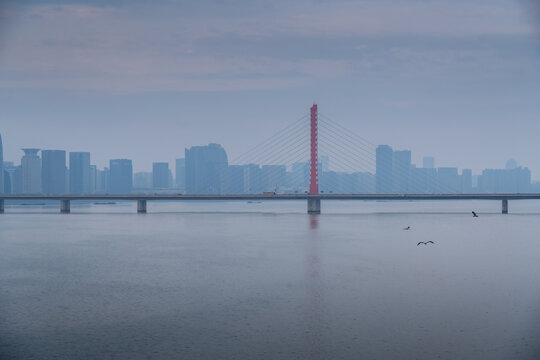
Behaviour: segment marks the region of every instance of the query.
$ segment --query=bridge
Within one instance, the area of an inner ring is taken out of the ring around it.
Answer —
[[[147,213],[147,201],[273,201],[302,200],[307,201],[307,213],[318,215],[321,211],[321,201],[334,200],[390,201],[462,200],[492,200],[501,201],[501,213],[508,214],[508,200],[526,200],[533,199],[540,200],[540,193],[460,193],[450,186],[445,185],[446,193],[375,193],[332,193],[332,191],[319,191],[319,144],[319,116],[316,103],[311,108],[307,123],[304,117],[276,134],[277,141],[271,146],[266,142],[246,154],[260,154],[268,161],[268,154],[277,153],[281,162],[290,155],[290,161],[305,160],[309,167],[309,189],[303,192],[287,193],[276,193],[276,191],[267,191],[259,193],[241,193],[209,194],[86,194],[82,195],[66,194],[0,194],[0,213],[5,213],[5,201],[28,200],[57,200],[60,205],[60,213],[70,213],[71,201],[89,201],[96,200],[115,201],[137,201],[137,213]],[[322,127],[329,135],[330,141],[326,143],[326,152],[335,155],[335,161],[349,170],[358,171],[358,166],[371,166],[376,154],[367,150],[363,139],[352,137],[350,131],[329,122],[323,122]],[[405,174],[412,188],[425,186],[433,181],[428,175],[423,181],[409,176],[409,169],[394,163],[392,176],[400,178]],[[386,189],[392,189],[393,182],[383,176],[381,182]],[[343,150],[355,148],[364,151],[359,155],[348,153],[343,155]],[[309,140],[303,142],[301,137],[307,133],[302,125],[309,125]],[[350,189],[357,185],[350,178]],[[247,163],[245,156],[238,159]],[[294,134],[294,131],[299,131],[300,135]]]
[[[307,200],[308,213],[317,214],[321,212],[321,200],[349,200],[372,201],[415,201],[438,200],[494,200],[501,201],[501,213],[508,214],[508,200],[540,200],[540,194],[320,194],[316,195],[304,194],[252,194],[206,195],[160,194],[120,194],[82,195],[34,195],[19,194],[15,195],[0,195],[0,213],[4,212],[4,200],[55,200],[60,202],[60,212],[69,214],[71,201],[137,201],[137,213],[147,213],[147,201],[276,201]]]

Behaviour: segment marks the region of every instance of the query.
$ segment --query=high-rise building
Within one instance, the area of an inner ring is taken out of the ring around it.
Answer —
[[[25,155],[21,158],[21,179],[22,181],[21,192],[27,194],[35,194],[41,192],[42,179],[41,160],[37,153],[41,149],[33,148],[26,148],[21,150],[25,151]]]
[[[165,189],[169,188],[169,166],[167,162],[154,162],[152,169],[152,187],[155,189]]]
[[[261,168],[261,173],[263,185],[263,191],[278,191],[280,187],[284,185],[286,180],[286,165],[263,165]]]
[[[421,194],[430,193],[437,193],[437,170],[434,168],[427,168],[423,167],[421,168],[411,167],[411,170],[409,184],[409,193]]]
[[[525,193],[531,191],[531,174],[529,168],[518,167],[511,169],[485,169],[482,174],[478,179],[478,187],[480,192],[485,193]]]
[[[5,168],[3,172],[4,178],[4,182],[3,193],[6,194],[10,194],[12,193],[11,176],[7,170]]]
[[[206,146],[195,146],[185,150],[186,178],[186,192],[189,194],[222,194],[226,192],[228,167],[228,160],[226,152],[221,145],[212,143]]]
[[[90,152],[69,152],[69,175],[70,193],[75,194],[86,194],[91,193],[90,188],[90,184],[91,180],[90,175]]]
[[[325,155],[321,155],[319,161],[319,167],[320,171],[329,171],[329,165],[330,161],[329,160],[329,156]]]
[[[174,187],[174,180],[173,175],[171,169],[168,169],[168,188]]]
[[[178,158],[180,159],[176,159],[175,166],[176,171],[175,178],[176,187],[181,191],[185,191],[186,183],[186,169],[185,158]]]
[[[434,157],[424,157],[423,160],[423,168],[431,169],[435,168],[435,162]]]
[[[247,175],[248,193],[257,194],[261,193],[263,191],[262,172],[260,166],[256,164],[249,164],[244,166],[247,168]]]
[[[21,166],[14,166],[14,162],[8,162],[4,161],[4,194],[14,194],[22,192],[21,188],[22,184],[21,175]]]
[[[472,193],[472,170],[470,169],[464,169],[462,170],[461,179],[461,192],[464,193]]]
[[[439,190],[439,192],[444,193],[459,193],[461,190],[461,186],[460,179],[458,173],[458,169],[454,167],[440,167],[437,171]]]
[[[309,184],[309,162],[301,162],[292,164],[292,171],[290,185],[295,188],[299,189],[300,188],[307,188]],[[327,170],[322,170],[325,171]]]
[[[353,173],[354,178],[358,188],[354,190],[355,193],[370,194],[375,192],[375,179],[374,175],[368,172],[359,172],[357,173]]]
[[[110,193],[115,194],[129,194],[132,192],[133,182],[133,176],[132,161],[128,159],[114,159],[110,161],[110,168],[109,183]]]
[[[401,151],[394,151],[393,158],[393,165],[392,170],[394,182],[394,188],[395,192],[401,194],[405,194],[409,192],[409,187],[411,168],[411,150],[403,150]]]
[[[45,194],[62,194],[66,193],[67,187],[67,175],[68,177],[66,166],[66,151],[62,150],[42,150],[42,192]]]
[[[134,177],[133,184],[134,192],[139,193],[144,193],[151,189],[152,189],[153,177],[153,173],[151,172],[136,172],[135,174],[134,172]]]
[[[391,147],[387,145],[379,145],[376,150],[376,192],[382,194],[389,194],[393,192],[393,151]]]
[[[96,179],[95,192],[98,193],[106,193],[110,190],[109,184],[110,172],[109,168],[106,167],[102,170],[96,169]]]
[[[97,170],[97,166],[95,165],[90,165],[89,180],[89,193],[95,193],[96,191],[96,184]]]
[[[505,167],[506,170],[512,170],[517,168],[518,167],[517,163],[514,159],[510,159],[508,160],[507,161]]]
[[[228,180],[227,193],[232,194],[245,194],[249,193],[249,166],[245,165],[230,165],[228,168]]]
[[[340,173],[333,171],[322,171],[319,175],[320,178],[319,183],[319,192],[323,194],[326,193],[338,193],[340,185]]]
[[[8,170],[10,174],[11,186],[11,193],[14,194],[19,194],[23,193],[22,184],[23,186],[22,166],[20,165]]]
[[[3,155],[2,138],[0,133],[0,194],[3,193],[4,193],[4,170],[3,159]]]

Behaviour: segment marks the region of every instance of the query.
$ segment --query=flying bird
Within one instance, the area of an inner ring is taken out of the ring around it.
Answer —
[[[430,243],[433,244],[435,243],[432,241],[427,241],[425,242],[418,242],[417,245],[418,247],[421,243],[422,244],[426,245]]]
[[[472,211],[473,218],[474,217],[478,217],[478,215],[474,212],[476,211]]]
[[[412,228],[409,226],[405,227],[407,228],[403,228],[403,230],[409,230]]]

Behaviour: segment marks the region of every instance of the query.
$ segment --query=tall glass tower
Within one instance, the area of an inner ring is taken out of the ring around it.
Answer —
[[[379,145],[376,150],[376,192],[380,194],[389,194],[393,192],[393,150],[390,146],[386,145]]]
[[[66,182],[67,173],[66,162],[66,152],[63,150],[42,150],[42,192],[45,194],[65,194],[67,189]]]
[[[115,194],[130,194],[132,191],[133,182],[133,178],[132,161],[128,159],[114,159],[110,161],[110,171],[109,188],[109,192]]]
[[[221,194],[225,193],[226,187],[226,178],[228,167],[228,160],[226,152],[221,145],[212,143],[206,146],[195,146],[185,150],[186,182],[186,192],[189,194]]]
[[[91,192],[90,189],[91,188],[90,183],[91,178],[90,173],[91,168],[90,163],[90,152],[69,152],[69,189],[71,194],[87,194]]]
[[[41,160],[38,153],[40,149],[36,148],[24,148],[25,155],[21,159],[21,167],[22,189],[23,193],[32,194],[41,193],[41,185],[42,179]]]

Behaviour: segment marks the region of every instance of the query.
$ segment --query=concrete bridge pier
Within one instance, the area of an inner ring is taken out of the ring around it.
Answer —
[[[502,202],[502,214],[508,214],[508,201],[507,199],[503,199]]]
[[[137,199],[137,213],[147,213],[147,202],[148,201],[139,199],[138,201]]]
[[[320,214],[321,212],[321,202],[320,198],[308,198],[307,203],[307,210],[308,214]]]
[[[3,213],[4,213],[4,199],[0,199],[0,214]]]
[[[60,212],[63,213],[70,213],[70,200],[60,200]]]

